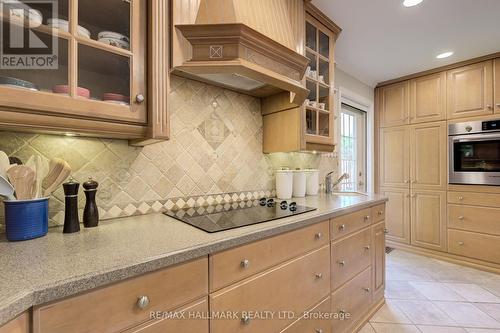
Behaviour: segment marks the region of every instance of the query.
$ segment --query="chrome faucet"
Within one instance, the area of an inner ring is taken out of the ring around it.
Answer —
[[[325,177],[325,189],[327,194],[333,193],[334,188],[344,180],[347,179],[349,179],[349,174],[347,173],[342,174],[336,181],[332,181],[332,177],[331,177],[334,172],[335,171],[330,171]]]

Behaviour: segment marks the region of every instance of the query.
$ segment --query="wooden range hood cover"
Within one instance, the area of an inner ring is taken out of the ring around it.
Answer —
[[[265,5],[260,5],[251,0],[202,0],[199,9],[195,24],[179,24],[175,26],[189,42],[193,48],[191,58],[176,68],[189,74],[211,82],[252,95],[259,97],[265,97],[286,91],[290,93],[290,102],[300,106],[310,92],[301,83],[309,59],[291,49],[295,42],[290,27],[285,24],[280,31],[276,32],[277,23],[273,21],[274,26],[270,27],[268,22],[269,14],[263,12],[276,9],[279,17],[279,10],[284,6],[272,8],[282,0],[266,0]],[[278,41],[267,36],[272,33],[279,34]],[[265,34],[260,31],[269,32]]]

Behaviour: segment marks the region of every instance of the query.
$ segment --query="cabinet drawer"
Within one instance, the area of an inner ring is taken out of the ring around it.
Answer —
[[[337,217],[331,220],[331,226],[330,230],[331,234],[331,239],[334,240],[344,236],[361,229],[370,225],[372,221],[371,208],[367,208],[353,213]]]
[[[12,320],[0,327],[0,333],[29,333],[29,314],[26,312]]]
[[[340,241],[333,243],[331,247],[331,255],[332,261],[331,265],[332,269],[332,289],[335,290],[370,265],[371,253],[371,228],[356,233]]]
[[[208,266],[207,257],[190,262],[171,267],[88,292],[84,294],[38,308],[34,312],[34,333],[64,333],[97,332],[101,333],[116,332],[140,323],[150,318],[150,311],[165,311],[173,309],[185,303],[202,297],[208,293]],[[147,296],[149,300],[149,305],[141,310],[138,305],[139,296]]]
[[[315,251],[240,282],[210,295],[210,311],[222,313],[229,312],[236,312],[242,315],[240,318],[222,319],[215,319],[210,321],[210,333],[229,333],[248,332],[271,333],[279,332],[292,323],[293,319],[275,317],[264,319],[251,318],[245,321],[243,313],[253,311],[269,311],[277,314],[282,311],[291,311],[299,317],[308,309],[312,307],[322,299],[328,296],[330,289],[330,250],[328,245]]]
[[[157,318],[130,330],[125,331],[124,333],[154,333],[177,332],[202,333],[209,333],[209,325],[207,317],[208,311],[208,302],[206,298],[197,301],[179,309],[173,310],[172,313],[173,318]]]
[[[338,333],[351,333],[350,328],[360,319],[371,304],[372,299],[371,280],[371,269],[368,268],[338,290],[332,294],[332,312],[340,315],[343,313],[350,315],[342,320],[337,317],[333,319],[333,332]]]
[[[319,333],[317,332],[326,333],[331,333],[331,319],[321,319],[320,315],[330,313],[331,309],[331,301],[330,296],[319,304],[309,311],[305,317],[303,317],[285,329],[280,333]]]
[[[450,253],[491,262],[498,263],[500,264],[500,236],[495,236],[470,232],[449,229],[448,231],[449,251]]]
[[[490,208],[473,206],[451,205],[448,205],[448,227],[451,228],[469,231],[478,232],[496,235],[500,235],[500,209],[496,208]]]
[[[380,222],[385,220],[385,206],[386,208],[385,202],[384,204],[378,205],[371,208],[372,223],[375,223]]]
[[[500,194],[485,193],[465,192],[448,192],[448,203],[470,205],[476,206],[480,206],[495,207],[500,208]]]
[[[328,221],[317,224],[270,238],[221,252],[210,256],[210,279],[211,291],[214,291],[271,267],[325,245],[329,243],[329,228]]]

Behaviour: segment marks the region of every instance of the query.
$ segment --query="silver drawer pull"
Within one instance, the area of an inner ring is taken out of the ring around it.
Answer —
[[[386,228],[384,228],[384,234],[388,234],[389,232],[390,231]]]
[[[366,250],[370,250],[370,246],[368,245],[366,246],[364,246],[365,251]]]
[[[243,268],[248,268],[250,264],[250,261],[247,259],[245,259],[241,261],[240,266]]]
[[[465,198],[463,196],[459,196],[458,199],[460,201],[461,201]]]
[[[370,216],[368,215],[364,217],[365,221],[368,221],[370,218]]]
[[[136,101],[137,103],[141,103],[144,102],[145,98],[144,95],[140,94],[139,94],[137,95],[136,96]]]
[[[241,321],[243,325],[247,325],[249,324],[251,319],[250,318],[249,316],[245,315],[243,317],[242,315]]]
[[[339,311],[338,309],[338,314],[341,315],[345,315],[347,312],[345,310],[341,309]]]
[[[315,234],[315,239],[319,240],[320,239],[321,239],[323,235],[321,234],[323,233],[319,232]]]
[[[315,329],[315,333],[323,333],[324,332],[323,329]]]
[[[323,276],[323,274],[321,273],[316,273],[315,276],[316,279],[321,279]]]
[[[137,301],[136,305],[137,303],[138,308],[143,309],[144,309],[149,305],[150,301],[148,297],[149,296],[142,296],[138,297]]]
[[[342,231],[345,230],[346,226],[347,225],[343,224],[339,226],[338,229]]]
[[[383,215],[383,211],[378,211],[378,215],[381,216]]]
[[[458,244],[458,245],[463,246],[465,243],[463,241],[459,241]]]
[[[346,265],[346,261],[342,260],[337,263],[341,266],[345,266]]]
[[[365,288],[361,288],[367,293],[369,293],[371,291],[370,288],[363,287]]]
[[[459,221],[460,220],[464,220],[464,216],[458,216]]]

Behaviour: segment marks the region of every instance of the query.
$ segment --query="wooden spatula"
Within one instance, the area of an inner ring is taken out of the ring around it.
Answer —
[[[67,162],[59,158],[55,158],[50,161],[49,167],[49,171],[46,177],[42,180],[43,194],[45,197],[49,196],[67,179],[71,172],[71,168]]]
[[[10,182],[15,190],[17,200],[27,200],[33,198],[33,190],[36,185],[36,172],[31,168],[27,166],[23,165],[18,165],[10,167],[7,171],[7,174]]]

